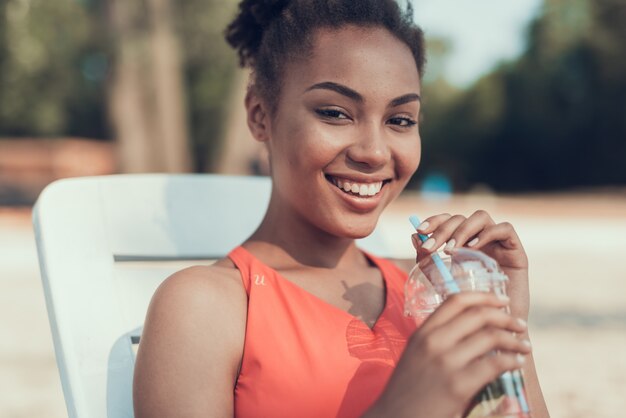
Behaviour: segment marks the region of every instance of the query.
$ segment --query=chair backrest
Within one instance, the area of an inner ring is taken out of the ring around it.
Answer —
[[[43,191],[34,208],[33,217],[43,285],[61,380],[69,417],[108,418],[133,418],[132,397],[132,380],[136,348],[151,295],[162,280],[177,270],[193,264],[206,263],[222,257],[249,236],[259,224],[268,204],[271,188],[269,178],[213,175],[121,175],[60,180],[50,185]],[[375,233],[358,244],[369,251],[382,255],[388,255],[379,233]]]

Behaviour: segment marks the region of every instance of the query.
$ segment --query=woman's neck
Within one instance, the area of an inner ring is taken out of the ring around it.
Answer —
[[[302,267],[334,268],[345,267],[366,262],[365,258],[356,246],[354,239],[335,236],[314,226],[295,216],[278,213],[269,209],[258,229],[253,234],[243,245],[253,251],[269,264],[278,269]]]

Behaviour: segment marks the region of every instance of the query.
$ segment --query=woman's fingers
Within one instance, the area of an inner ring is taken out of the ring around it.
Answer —
[[[437,368],[441,374],[456,376],[450,380],[453,385],[458,378],[466,386],[472,385],[475,389],[464,395],[471,396],[479,389],[505,371],[520,368],[526,357],[531,351],[530,343],[526,340],[520,339],[510,332],[493,328],[487,328],[475,333],[471,337],[438,356],[433,356],[431,360]],[[464,380],[469,376],[473,381]]]
[[[441,242],[437,243],[437,237],[429,236],[432,232],[437,230],[440,226],[442,224],[447,221],[452,217],[450,214],[445,213],[426,218],[417,228],[418,235],[427,236],[426,241],[423,241],[417,237],[417,233],[413,235],[415,236],[413,243],[418,253],[418,260],[420,257],[420,253],[427,254],[435,250],[441,246]]]
[[[523,334],[528,330],[525,322],[513,317],[503,309],[508,302],[493,294],[482,292],[468,292],[454,295],[444,302],[422,325],[416,334],[418,349],[428,353],[434,357],[440,357],[444,355],[454,357],[456,352],[457,360],[452,362],[458,367],[493,350],[517,351],[524,353],[529,352],[528,347],[517,340],[516,333]],[[465,354],[459,354],[459,349],[466,350]]]
[[[512,269],[520,271],[527,271],[528,267],[528,259],[520,240],[512,225],[507,222],[504,222],[493,226],[484,230],[476,236],[474,242],[470,242],[470,248],[482,251],[497,261],[500,266],[509,276],[512,280]]]
[[[526,323],[513,317],[502,309],[507,304],[496,298],[483,298],[479,296],[495,296],[487,293],[464,293],[455,296],[441,306],[422,326],[420,330],[420,344],[425,351],[432,353],[443,353],[450,350],[454,350],[470,341],[473,336],[478,336],[483,345],[472,344],[476,351],[469,351],[467,355],[474,356],[481,355],[491,350],[513,348],[509,345],[497,345],[500,341],[496,338],[487,337],[503,337],[498,331],[512,337],[516,333],[524,333],[528,330]]]
[[[429,253],[438,249],[442,244],[446,243],[454,232],[466,219],[463,215],[456,215],[452,216],[448,214],[443,214],[428,218],[418,227],[418,232],[425,235],[430,234],[427,240],[419,245],[417,249],[420,252]]]
[[[486,211],[478,210],[467,218],[461,215],[456,215],[452,216],[448,214],[437,215],[426,219],[418,228],[418,232],[422,234],[431,234],[425,243],[414,243],[414,245],[419,252],[429,253],[436,250],[446,242],[446,250],[467,245],[469,243],[475,244],[475,237],[487,228],[491,227],[496,224],[491,217]]]
[[[503,222],[483,230],[477,234],[473,242],[468,246],[475,249],[479,249],[492,242],[497,241],[499,242],[501,246],[507,249],[517,249],[521,247],[521,242],[513,226],[507,222]]]
[[[458,345],[471,336],[485,329],[499,330],[509,334],[526,332],[527,328],[526,323],[515,318],[500,308],[488,306],[471,307],[465,310],[447,322],[432,331],[432,338],[444,349],[452,348]]]
[[[426,219],[418,228],[419,233],[425,235],[430,234],[428,241],[417,245],[421,250],[432,252],[445,243],[449,244],[446,249],[457,247],[466,246],[477,248],[493,241],[501,241],[505,247],[513,249],[518,248],[520,241],[512,225],[507,222],[496,224],[488,213],[483,210],[478,210],[467,218],[461,215],[440,214]],[[417,236],[413,239],[418,241]]]
[[[434,230],[442,223],[449,219],[451,215],[447,213],[435,215],[425,219],[417,228],[418,232],[425,234],[428,234]]]
[[[459,399],[469,399],[488,383],[493,381],[503,373],[521,368],[525,361],[526,357],[518,353],[499,353],[496,355],[484,356],[467,365],[467,366],[455,374],[455,379],[451,381],[450,393]]]
[[[421,242],[416,233],[412,236],[414,246],[417,252],[417,261],[422,259],[446,244],[444,250],[449,251],[459,247],[467,247],[481,250],[494,257],[504,267],[527,268],[527,262],[521,241],[512,225],[506,222],[496,224],[486,211],[478,210],[467,218],[461,215],[442,214],[427,218],[418,228],[419,234],[424,235],[430,234],[425,242]]]
[[[503,329],[493,328],[487,328],[473,334],[454,347],[449,354],[449,361],[452,366],[460,368],[480,359],[486,355],[517,354],[524,356],[528,354],[532,351],[531,346],[529,341]],[[499,354],[488,354],[497,352]]]
[[[495,223],[489,214],[483,210],[478,210],[469,217],[453,231],[446,247],[446,251],[456,247],[469,246],[468,243],[475,244],[475,238],[481,233],[495,225]]]
[[[489,307],[501,309],[507,306],[508,302],[508,298],[491,293],[483,292],[463,292],[451,296],[440,306],[430,316],[421,326],[420,330],[426,333],[447,323],[458,316],[463,314],[468,309],[474,307]]]

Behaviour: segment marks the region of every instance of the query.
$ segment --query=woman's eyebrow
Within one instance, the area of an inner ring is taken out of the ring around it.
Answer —
[[[411,93],[396,98],[391,101],[388,107],[396,107],[414,101],[421,101],[421,96],[415,93]]]
[[[317,89],[324,89],[333,91],[345,96],[359,103],[363,103],[364,99],[362,95],[356,91],[344,85],[329,81],[314,84],[305,90],[309,91]],[[421,101],[420,95],[414,93],[410,93],[396,98],[391,101],[388,107],[395,107],[414,101]]]
[[[313,85],[306,89],[306,91],[309,91],[317,89],[324,89],[333,91],[345,96],[355,101],[360,103],[364,102],[363,96],[354,90],[344,85],[333,82],[321,82]]]

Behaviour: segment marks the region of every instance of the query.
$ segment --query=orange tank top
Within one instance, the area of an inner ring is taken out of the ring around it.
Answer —
[[[403,315],[403,287],[408,275],[389,261],[365,254],[382,272],[386,289],[386,301],[384,309],[372,329],[359,319],[317,297],[282,277],[278,272],[267,266],[242,247],[238,247],[228,255],[240,272],[248,297],[248,311],[242,365],[234,391],[235,417],[300,417],[358,417],[378,398],[385,386],[406,344],[408,338],[416,328],[415,322]]]

